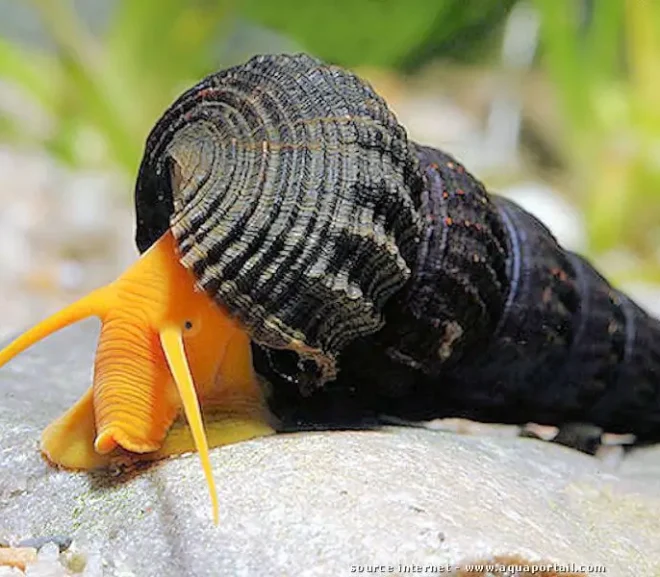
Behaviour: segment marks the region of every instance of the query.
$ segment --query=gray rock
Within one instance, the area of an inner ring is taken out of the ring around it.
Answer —
[[[208,495],[196,454],[163,462],[122,479],[54,470],[41,459],[36,446],[42,428],[74,402],[89,383],[96,333],[93,323],[85,323],[52,336],[0,370],[0,536],[12,542],[43,535],[71,535],[76,549],[87,556],[85,575],[193,576],[346,575],[384,565],[380,573],[397,574],[399,564],[423,568],[516,554],[525,559],[605,566],[608,576],[653,575],[660,574],[660,500],[658,496],[660,451],[655,447],[632,454],[618,470],[612,470],[598,460],[563,447],[529,439],[462,436],[444,432],[390,427],[378,432],[328,432],[281,435],[213,450],[212,460],[220,494],[220,527],[212,525]]]
[[[52,535],[50,536],[42,536],[25,539],[16,544],[17,547],[30,547],[39,550],[49,544],[57,547],[58,551],[62,552],[66,550],[71,546],[72,538],[66,535]]]

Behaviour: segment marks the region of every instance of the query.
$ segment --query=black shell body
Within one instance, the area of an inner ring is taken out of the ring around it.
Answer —
[[[183,95],[164,115],[150,136],[136,187],[137,243],[142,252],[171,226],[181,250],[183,263],[194,271],[201,286],[243,322],[254,339],[253,354],[256,371],[270,384],[270,406],[287,426],[349,426],[389,415],[417,421],[456,415],[485,421],[556,424],[587,421],[612,432],[633,432],[641,439],[660,439],[660,323],[610,286],[583,258],[562,249],[542,223],[511,202],[491,194],[454,159],[439,151],[412,143],[380,97],[353,74],[302,55],[261,57],[209,77]]]
[[[137,244],[142,252],[170,226],[179,244],[183,264],[194,271],[201,287],[240,318],[256,341],[274,348],[294,349],[324,381],[336,376],[336,356],[349,340],[382,327],[381,307],[411,277],[407,262],[413,258],[421,224],[410,193],[422,189],[416,158],[407,143],[406,133],[382,100],[367,84],[338,68],[326,66],[309,56],[255,57],[246,64],[214,74],[181,96],[159,121],[149,137],[136,188]]]

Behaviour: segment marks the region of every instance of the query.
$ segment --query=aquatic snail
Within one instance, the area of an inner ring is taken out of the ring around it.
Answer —
[[[0,352],[0,366],[47,334],[90,315],[102,319],[92,387],[72,409],[44,430],[41,448],[51,462],[71,469],[92,469],[126,459],[149,460],[198,449],[210,490],[217,523],[217,499],[207,449],[291,428],[350,426],[378,422],[384,414],[413,421],[448,416],[512,423],[592,423],[612,432],[634,433],[640,440],[660,439],[660,323],[608,284],[584,259],[561,248],[543,224],[508,200],[490,194],[457,160],[439,151],[413,143],[381,97],[355,74],[304,55],[267,55],[211,75],[183,94],[162,116],[148,137],[135,188],[136,242],[142,257],[121,277],[31,329]],[[171,427],[182,412],[191,429]]]

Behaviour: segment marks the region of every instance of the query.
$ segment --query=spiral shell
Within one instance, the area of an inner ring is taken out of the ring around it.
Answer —
[[[507,199],[489,193],[457,160],[440,151],[418,145],[417,153],[425,185],[416,201],[423,226],[410,281],[384,305],[385,325],[380,331],[348,344],[341,354],[339,377],[308,399],[299,396],[295,381],[287,383],[286,376],[297,373],[286,351],[265,352],[256,346],[254,357],[257,370],[274,384],[271,405],[284,422],[318,427],[318,423],[348,425],[355,422],[377,422],[382,414],[413,421],[452,417],[520,424],[531,422],[556,425],[579,422],[591,424],[610,432],[633,433],[640,440],[660,440],[660,323],[611,286],[584,258],[563,249],[540,221]]]
[[[501,316],[509,284],[506,272],[506,234],[501,224],[495,207],[482,184],[475,179],[453,158],[435,149],[417,145],[416,150],[424,183],[419,202],[419,212],[424,223],[415,259],[411,266],[414,272],[411,283],[386,306],[387,325],[378,338],[387,348],[389,356],[411,367],[429,374],[436,374],[459,362],[466,352],[486,345]]]
[[[243,322],[253,340],[254,369],[270,386],[269,406],[283,423],[344,422],[390,413],[410,420],[457,416],[512,423],[536,422],[550,424],[583,421],[644,439],[660,437],[660,324],[611,286],[582,258],[563,249],[542,223],[511,202],[492,194],[456,160],[440,151],[410,142],[383,100],[366,83],[350,73],[305,56],[258,56],[245,64],[211,75],[180,97],[161,118],[149,136],[136,187],[137,244],[143,252],[170,228],[175,236],[182,262],[195,276],[198,286]]]
[[[335,375],[337,354],[349,340],[377,331],[383,324],[382,308],[387,299],[407,282],[421,227],[413,200],[423,188],[416,156],[407,141],[406,133],[381,99],[367,84],[348,72],[305,55],[256,57],[245,64],[211,75],[182,95],[166,112],[150,133],[136,186],[137,246],[143,252],[170,227],[178,243],[182,263],[196,275],[198,285],[243,322],[254,340],[274,349],[287,348],[314,362],[321,383]]]

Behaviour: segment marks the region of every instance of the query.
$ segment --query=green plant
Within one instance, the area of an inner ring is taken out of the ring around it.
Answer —
[[[534,0],[541,16],[543,40],[543,60],[557,88],[566,121],[563,143],[564,157],[575,177],[572,189],[586,216],[592,253],[597,255],[625,246],[642,259],[643,267],[634,262],[621,276],[629,279],[635,276],[648,280],[660,280],[658,263],[660,234],[660,76],[660,3],[641,0],[595,0],[589,19],[579,12],[587,3],[570,0]]]
[[[447,47],[468,27],[501,20],[505,11],[501,7],[502,0],[339,0],[329,3],[325,0],[244,0],[235,3],[231,0],[116,0],[108,28],[100,37],[92,36],[78,16],[70,0],[28,0],[40,17],[43,27],[55,46],[55,53],[41,52],[0,39],[0,78],[18,85],[51,119],[46,132],[31,132],[23,121],[0,112],[0,138],[33,143],[75,166],[110,165],[133,175],[139,162],[145,137],[156,119],[180,92],[219,66],[219,54],[230,29],[235,30],[240,17],[287,35],[301,47],[323,58],[346,66],[371,65],[392,68],[409,66],[436,54],[439,46]],[[484,38],[474,35],[469,42],[478,45]]]
[[[179,0],[147,0],[118,2],[112,21],[102,39],[93,37],[79,19],[69,0],[31,0],[56,48],[55,53],[38,52],[0,39],[0,77],[19,85],[49,116],[54,124],[45,136],[32,136],[49,151],[75,165],[111,164],[133,173],[137,167],[146,135],[159,114],[181,90],[213,69],[213,48],[230,9],[229,0],[197,0],[186,2]],[[1,136],[30,141],[31,137],[17,120],[4,115],[0,123]]]
[[[241,6],[242,13],[252,20],[279,31],[298,41],[303,47],[321,57],[346,66],[375,66],[391,68],[410,68],[436,56],[454,57],[472,52],[473,48],[483,45],[489,31],[495,30],[515,0],[334,0],[330,3],[326,0],[244,0]]]

